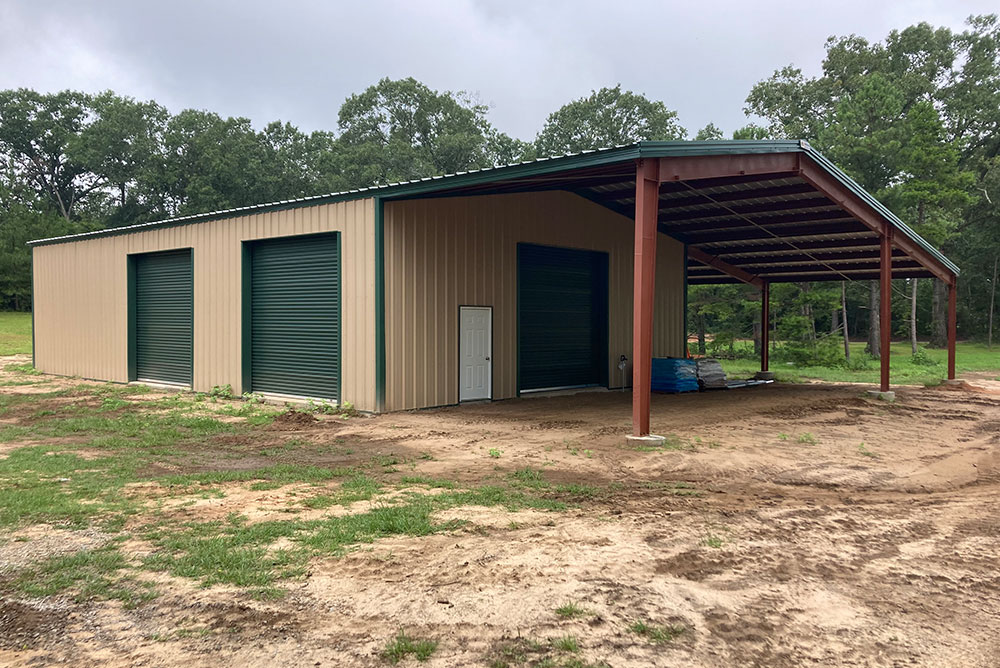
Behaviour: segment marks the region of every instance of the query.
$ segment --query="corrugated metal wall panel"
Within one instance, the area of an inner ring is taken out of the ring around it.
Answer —
[[[312,232],[338,231],[342,233],[343,283],[343,398],[363,410],[375,410],[374,199],[365,199],[278,211],[60,244],[40,246],[34,249],[35,290],[36,362],[40,371],[122,382],[127,381],[127,254],[193,247],[194,268],[194,390],[208,391],[215,385],[229,384],[241,392],[241,241]]]
[[[609,376],[612,386],[619,385],[618,356],[625,353],[631,360],[633,221],[570,193],[549,192],[389,202],[385,203],[386,353],[386,408],[392,410],[450,404],[458,402],[458,306],[463,305],[493,306],[493,397],[498,399],[516,396],[516,249],[519,242],[606,251],[609,263]],[[658,260],[654,338],[654,356],[683,355],[683,279],[685,268],[683,245],[661,234],[658,238]]]

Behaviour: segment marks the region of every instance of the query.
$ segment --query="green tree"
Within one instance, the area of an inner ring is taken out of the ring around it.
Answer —
[[[961,265],[964,245],[958,242],[990,162],[1000,148],[1000,33],[996,15],[969,18],[969,29],[959,34],[923,23],[891,32],[883,42],[871,42],[856,36],[830,38],[821,76],[806,79],[800,70],[791,66],[776,71],[772,77],[757,84],[748,96],[745,111],[763,117],[770,135],[807,139],[926,235],[931,241],[956,254]],[[937,343],[943,343],[944,313],[943,284],[936,280],[932,310]],[[878,319],[869,318],[872,335]],[[911,299],[919,293],[911,286]]]
[[[716,126],[710,122],[703,128],[698,131],[694,139],[698,141],[711,140],[720,140],[724,139],[724,132]]]
[[[69,148],[89,122],[91,115],[92,97],[68,90],[53,94],[45,94],[23,89],[0,91],[0,152],[8,161],[8,168],[14,171],[15,178],[32,188],[40,201],[44,202],[68,221],[75,219],[77,210],[106,184],[104,178],[90,171],[88,167],[69,155]]]
[[[350,187],[362,187],[492,166],[498,161],[513,161],[525,146],[495,130],[486,119],[487,107],[471,100],[466,94],[435,91],[412,78],[393,80],[386,78],[362,92],[348,98],[339,111],[339,140],[341,173]]]
[[[683,139],[687,132],[678,124],[676,112],[668,109],[663,102],[650,100],[642,95],[622,90],[620,83],[613,88],[603,88],[587,97],[570,102],[549,115],[534,144],[539,156],[551,156],[634,143],[643,140],[666,140]]]
[[[163,155],[161,150],[165,125],[169,115],[165,108],[152,101],[142,102],[107,91],[91,99],[92,120],[68,141],[67,153],[71,160],[83,167],[101,187],[96,193],[89,212],[91,218],[104,220],[106,226],[112,227],[142,222],[161,215],[156,194],[149,191],[149,185],[158,170],[162,168]],[[107,213],[94,209],[98,207],[108,207]]]
[[[162,208],[170,215],[182,215],[251,205],[271,200],[275,192],[268,186],[269,154],[265,144],[246,118],[223,118],[212,112],[187,109],[169,119],[164,134],[164,166],[152,185],[162,197]]]

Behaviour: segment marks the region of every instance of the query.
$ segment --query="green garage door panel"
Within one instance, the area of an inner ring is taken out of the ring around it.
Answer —
[[[518,244],[519,385],[521,390],[607,384],[608,288],[607,255],[603,253],[525,244]]]
[[[191,249],[176,251],[134,255],[135,285],[135,370],[137,379],[189,385],[192,381],[193,319],[193,278]]]
[[[264,240],[251,245],[251,387],[253,391],[335,400],[339,401],[341,372],[340,343],[341,282],[339,239],[336,233]]]

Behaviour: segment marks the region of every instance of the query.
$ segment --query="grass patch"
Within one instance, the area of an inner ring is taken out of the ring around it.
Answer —
[[[441,489],[455,489],[457,486],[455,482],[444,479],[439,479],[422,476],[403,476],[400,480],[401,485],[405,486],[414,485],[423,485],[430,488]]]
[[[323,494],[310,497],[302,501],[303,506],[314,509],[322,509],[337,505],[348,505],[355,502],[369,500],[381,491],[380,485],[373,479],[361,474],[354,474],[343,482],[338,492],[334,494]]]
[[[81,602],[98,599],[112,599],[121,601],[126,608],[133,608],[157,596],[154,587],[148,583],[140,583],[127,576],[123,576],[119,573],[129,566],[115,544],[91,550],[85,550],[65,556],[51,558],[37,566],[21,572],[14,583],[15,587],[28,596],[41,597],[72,592],[74,601]]]
[[[320,483],[354,474],[354,469],[346,467],[328,468],[308,465],[278,464],[273,466],[247,470],[210,471],[188,474],[167,476],[160,479],[161,483],[168,486],[210,485],[222,483],[245,482],[260,480],[281,485],[293,483]]]
[[[573,602],[569,602],[555,609],[556,614],[562,618],[571,619],[581,617],[587,615],[588,613],[585,609]]]
[[[568,635],[555,639],[552,643],[554,648],[560,651],[574,653],[580,652],[580,646],[576,637]]]
[[[938,385],[947,374],[947,351],[943,349],[924,349],[914,358],[908,342],[894,342],[890,347],[890,380],[892,384]],[[816,367],[797,367],[771,362],[771,368],[779,382],[803,382],[807,380],[818,380],[830,382],[849,382],[878,384],[880,373],[878,363],[873,361],[867,368],[856,369]],[[991,352],[984,343],[958,342],[956,346],[956,373],[1000,370],[1000,361],[995,350]],[[728,376],[736,378],[753,376],[759,369],[759,360],[755,358],[732,360],[721,359],[720,362]],[[852,360],[863,359],[865,342],[851,343]]]
[[[554,485],[546,480],[542,471],[526,467],[507,474],[507,481],[515,488],[528,489],[538,492],[543,491],[558,496],[567,496],[579,499],[591,499],[597,497],[601,492],[600,488],[594,486],[577,483],[558,484]]]
[[[879,455],[866,447],[865,443],[861,442],[858,447],[858,452],[863,456],[874,459],[878,459]]]
[[[21,312],[0,312],[0,355],[28,354],[32,353],[32,314]]]
[[[180,527],[159,525],[151,526],[142,536],[158,549],[143,562],[145,567],[196,580],[204,586],[222,583],[248,588],[256,592],[273,593],[276,581],[304,574],[307,560],[314,555],[343,555],[351,548],[385,537],[399,535],[419,537],[458,527],[458,522],[435,523],[432,518],[433,511],[464,505],[503,506],[515,510],[524,507],[562,509],[566,505],[506,489],[489,487],[427,496],[418,495],[404,503],[378,505],[367,512],[312,520],[288,520],[247,524],[243,516],[234,516],[227,522],[192,523]],[[373,482],[361,475],[349,481],[365,494],[373,492]],[[294,547],[275,550],[270,546],[279,539],[288,539]]]
[[[713,534],[709,534],[703,541],[706,546],[714,549],[718,549],[722,547],[725,542],[723,538],[717,535]]]
[[[387,645],[381,654],[382,659],[394,665],[411,655],[420,663],[428,660],[438,647],[438,642],[433,640],[412,638],[401,630]]]
[[[634,633],[642,637],[655,644],[665,644],[671,642],[684,633],[686,629],[682,626],[676,625],[671,625],[659,626],[651,625],[642,620],[637,620],[628,628]]]
[[[814,445],[818,442],[817,438],[813,434],[809,432],[801,433],[797,438],[797,442],[800,444],[810,445]]]

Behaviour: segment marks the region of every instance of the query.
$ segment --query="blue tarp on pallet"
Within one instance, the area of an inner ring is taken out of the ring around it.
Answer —
[[[652,358],[652,391],[665,392],[683,392],[698,391],[698,387],[696,364],[694,360],[678,358]]]

